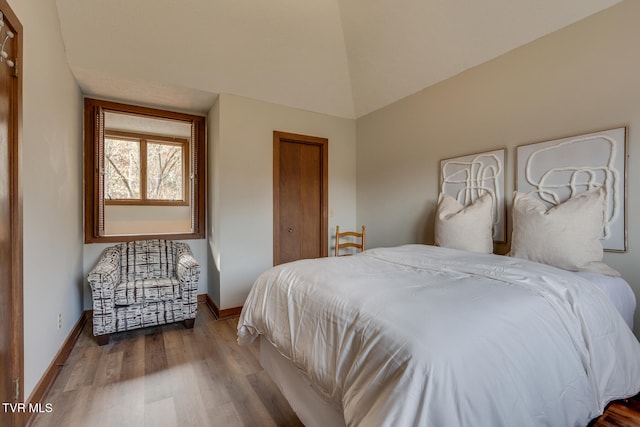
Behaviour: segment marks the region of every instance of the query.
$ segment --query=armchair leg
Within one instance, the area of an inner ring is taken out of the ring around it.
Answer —
[[[195,318],[191,318],[193,319],[184,319],[184,324],[185,328],[190,329],[194,328]]]
[[[110,339],[111,334],[109,332],[108,334],[98,335],[96,337],[97,342],[99,346],[102,346],[108,344]]]

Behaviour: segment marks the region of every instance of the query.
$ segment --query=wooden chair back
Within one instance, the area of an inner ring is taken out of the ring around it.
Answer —
[[[366,248],[366,227],[362,226],[361,232],[357,232],[351,231],[340,232],[339,226],[336,226],[336,233],[335,256],[342,256],[351,255],[351,253],[344,254],[340,254],[340,249],[350,248],[354,248],[357,250],[364,251]],[[349,241],[344,241],[345,238]]]

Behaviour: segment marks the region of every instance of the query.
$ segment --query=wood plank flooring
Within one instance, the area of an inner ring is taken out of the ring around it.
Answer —
[[[303,426],[259,363],[259,351],[257,342],[250,346],[239,346],[236,342],[237,319],[216,321],[206,305],[200,303],[194,329],[186,329],[180,323],[126,332],[112,335],[110,343],[102,347],[97,345],[92,335],[90,321],[84,328],[78,341],[43,403],[51,403],[53,412],[37,414],[30,426],[37,427],[68,427],[181,426]]]
[[[632,398],[621,402],[612,402],[600,418],[591,425],[594,427],[636,427],[640,426],[640,395],[637,395]]]
[[[92,335],[90,322],[86,325],[60,374],[42,403],[51,403],[53,412],[35,415],[30,425],[34,427],[64,427],[189,426],[303,426],[259,363],[259,350],[256,342],[250,346],[239,346],[236,342],[237,318],[217,321],[205,305],[200,303],[195,328],[188,330],[180,323],[115,334],[108,345],[99,348]],[[603,416],[591,423],[589,427],[640,427],[640,396],[625,402],[612,403]]]

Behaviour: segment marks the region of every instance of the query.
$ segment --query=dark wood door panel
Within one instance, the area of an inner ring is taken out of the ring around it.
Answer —
[[[274,265],[299,259],[327,256],[327,171],[328,143],[327,139],[278,132],[274,132]]]
[[[316,145],[303,145],[301,148],[301,153],[299,161],[300,167],[300,208],[301,212],[300,221],[300,259],[321,257],[321,195],[322,191],[321,178],[321,158],[320,147]]]
[[[300,195],[300,169],[299,165],[300,149],[299,145],[284,140],[281,145],[280,154],[280,179],[279,183],[280,199],[280,211],[279,240],[280,254],[279,263],[287,262],[299,259],[300,251],[300,242],[301,238],[300,231],[301,206],[298,200]]]

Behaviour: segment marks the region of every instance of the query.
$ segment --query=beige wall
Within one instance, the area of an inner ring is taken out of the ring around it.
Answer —
[[[220,141],[220,99],[219,96],[208,114],[207,130],[208,134],[207,157],[207,213],[208,217],[207,226],[207,234],[208,274],[209,278],[208,289],[208,296],[220,306],[220,231],[220,196],[219,179],[221,160],[219,155],[221,142]]]
[[[80,91],[67,65],[54,1],[32,2],[8,0],[24,27],[23,106],[23,161],[24,257],[24,394],[27,399],[82,313],[82,121],[82,100]],[[62,327],[58,328],[58,314],[62,314]]]
[[[141,206],[119,205],[105,205],[105,235],[130,234],[177,233],[191,233],[191,210],[190,206]]]
[[[209,185],[215,189],[213,209],[209,211],[209,225],[213,224],[215,236],[210,237],[215,257],[219,256],[219,301],[215,301],[222,309],[241,306],[257,276],[273,265],[273,194],[272,190],[273,148],[273,130],[328,138],[329,142],[329,240],[337,224],[347,227],[355,226],[355,145],[355,121],[286,107],[231,95],[222,94],[212,112],[216,114],[218,136],[214,140],[215,157],[209,171]]]
[[[508,151],[506,192],[509,196],[514,188],[515,146],[628,125],[628,253],[605,253],[605,261],[620,271],[633,288],[640,302],[640,224],[636,220],[640,207],[640,198],[635,184],[640,181],[640,161],[635,155],[640,145],[640,57],[637,53],[640,36],[640,2],[628,0],[616,6],[470,70],[357,120],[357,222],[367,225],[369,247],[419,242],[431,243],[433,239],[433,219],[437,194],[438,166],[441,159],[506,147]],[[640,331],[640,316],[636,316],[636,331]]]

